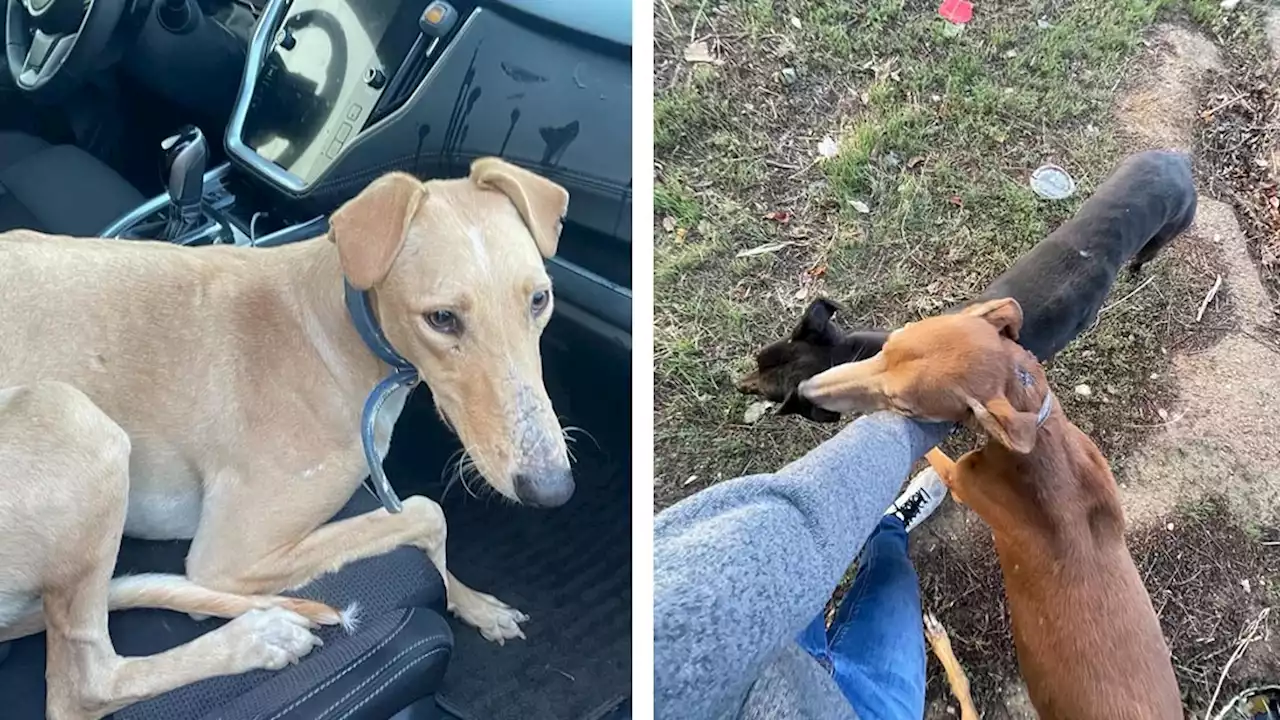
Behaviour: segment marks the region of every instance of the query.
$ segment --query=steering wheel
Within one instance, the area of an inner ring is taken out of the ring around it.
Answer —
[[[7,0],[5,23],[5,48],[8,67],[17,88],[28,93],[46,93],[63,92],[73,88],[83,81],[96,66],[123,14],[126,0]]]

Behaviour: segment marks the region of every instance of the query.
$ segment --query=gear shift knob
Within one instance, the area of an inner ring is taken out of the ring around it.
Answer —
[[[182,233],[193,228],[199,223],[202,213],[203,178],[208,160],[208,145],[203,133],[196,126],[186,126],[176,134],[164,139],[161,144],[162,154],[161,172],[169,195],[169,221],[165,232],[166,240],[177,241]]]

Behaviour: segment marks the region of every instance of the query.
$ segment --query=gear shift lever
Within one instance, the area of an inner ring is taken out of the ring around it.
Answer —
[[[203,134],[196,126],[186,126],[176,134],[163,140],[161,146],[163,152],[161,170],[169,195],[168,218],[162,239],[174,242],[178,240],[186,233],[198,227],[203,217],[202,200],[204,175],[208,157],[208,146]]]

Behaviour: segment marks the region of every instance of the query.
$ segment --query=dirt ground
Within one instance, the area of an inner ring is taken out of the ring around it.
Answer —
[[[1198,718],[1250,684],[1280,681],[1280,594],[1280,422],[1280,335],[1274,298],[1280,286],[1280,202],[1271,204],[1280,170],[1280,121],[1271,92],[1254,86],[1278,76],[1260,59],[1280,57],[1280,8],[1266,16],[1247,0],[1233,15],[1213,3],[1193,1],[1156,13],[1161,3],[1126,2],[1115,23],[1133,34],[1083,37],[1085,22],[1051,40],[1044,33],[1070,26],[1073,9],[1086,18],[1114,6],[1076,3],[986,4],[993,28],[967,48],[984,62],[1000,109],[984,116],[985,104],[951,110],[956,83],[978,83],[966,62],[901,18],[925,3],[878,2],[856,21],[879,24],[875,41],[811,30],[811,16],[831,17],[822,0],[744,1],[706,13],[699,31],[685,2],[657,17],[669,34],[659,45],[657,253],[657,496],[659,508],[722,478],[776,467],[829,435],[830,430],[784,418],[742,419],[746,401],[734,397],[729,380],[755,348],[787,331],[801,305],[818,292],[833,294],[850,306],[848,323],[888,327],[967,297],[1074,210],[1079,198],[1056,207],[1028,199],[1019,175],[1048,157],[1074,170],[1083,195],[1127,151],[1168,146],[1193,152],[1201,195],[1195,225],[1164,254],[1148,281],[1117,284],[1097,327],[1070,347],[1048,370],[1069,415],[1098,442],[1113,464],[1130,524],[1130,545],[1170,644],[1187,711]],[[947,626],[984,718],[1035,717],[1018,676],[990,533],[971,511],[951,503],[912,536],[924,602]],[[804,56],[806,42],[831,45],[869,58],[864,73]],[[839,163],[851,154],[850,169],[813,174],[812,146],[829,133],[840,139]],[[930,660],[929,718],[958,716],[936,662]],[[687,45],[711,30],[712,71],[680,59]],[[941,125],[966,125],[954,138],[912,114],[920,102],[943,106]],[[1061,67],[1037,62],[1042,55],[1068,57],[1061,93],[1034,85]],[[735,104],[770,109],[763,118],[716,124]],[[887,84],[911,87],[903,101],[879,111],[876,92]],[[763,157],[756,175],[718,164],[721,157]],[[762,3],[796,29],[752,25]],[[948,68],[943,79],[900,58],[934,52],[923,62]],[[786,208],[789,221],[762,232],[758,217]],[[789,90],[776,90],[784,65],[802,73]],[[916,179],[895,166],[928,156]],[[782,243],[782,247],[744,260],[738,253]],[[965,183],[934,167],[961,165]],[[929,150],[910,143],[916,133],[931,137]],[[1074,61],[1098,51],[1087,71]]]

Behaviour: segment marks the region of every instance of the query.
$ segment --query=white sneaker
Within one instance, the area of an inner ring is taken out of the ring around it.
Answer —
[[[902,520],[908,533],[931,515],[945,500],[948,490],[935,470],[931,467],[927,467],[913,478],[901,494],[884,514],[893,514]]]

